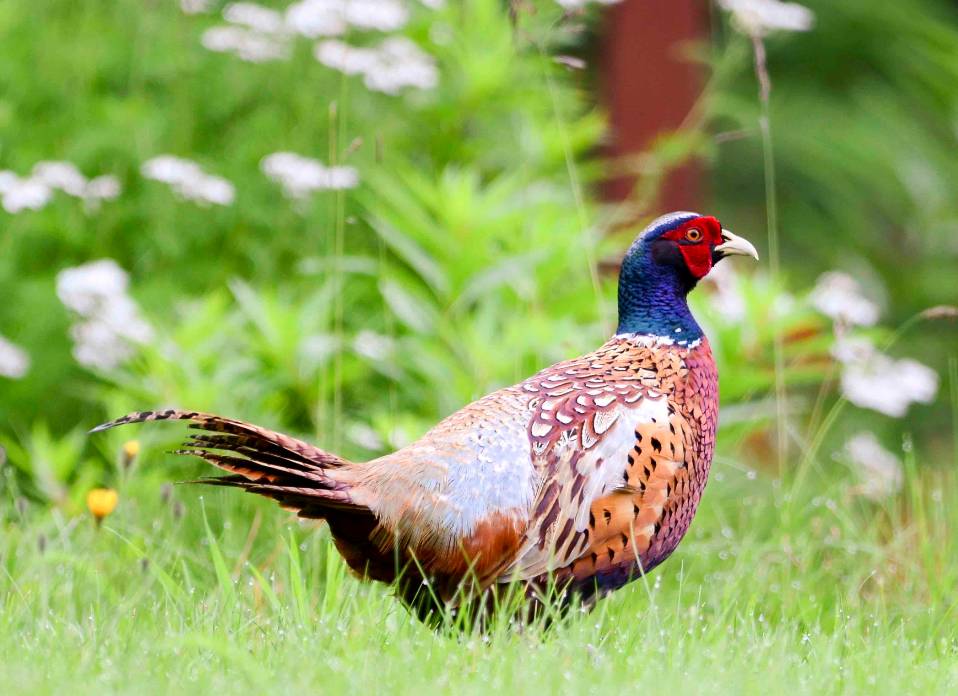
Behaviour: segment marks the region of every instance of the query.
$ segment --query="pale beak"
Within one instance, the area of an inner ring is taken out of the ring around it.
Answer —
[[[714,250],[724,256],[735,255],[743,255],[750,256],[757,260],[760,258],[755,247],[747,240],[734,234],[728,230],[722,229],[721,235],[723,240],[721,245],[716,246]]]

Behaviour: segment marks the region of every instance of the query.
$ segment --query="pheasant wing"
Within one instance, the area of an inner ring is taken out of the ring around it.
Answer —
[[[529,434],[537,466],[544,481],[534,502],[524,541],[514,561],[501,576],[501,581],[533,579],[553,571],[575,567],[578,574],[587,572],[581,560],[593,561],[591,571],[597,573],[624,562],[629,564],[650,548],[676,480],[683,468],[693,433],[669,397],[688,372],[683,360],[674,352],[655,349],[632,341],[614,340],[595,353],[550,369],[525,383],[522,388],[536,394]]]

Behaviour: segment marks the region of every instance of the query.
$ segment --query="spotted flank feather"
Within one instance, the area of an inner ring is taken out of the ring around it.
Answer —
[[[227,473],[202,482],[241,489],[273,499],[302,517],[326,520],[336,545],[351,569],[363,578],[393,583],[401,600],[426,621],[436,621],[450,606],[480,610],[495,601],[504,585],[516,585],[535,599],[549,586],[566,602],[576,598],[586,605],[664,562],[686,533],[702,495],[711,464],[718,413],[718,379],[709,344],[688,309],[685,296],[716,262],[732,254],[755,255],[754,247],[722,228],[715,218],[683,213],[659,218],[635,241],[623,262],[619,286],[619,327],[615,336],[592,353],[551,366],[524,381],[488,395],[448,416],[410,446],[366,462],[352,462],[295,438],[231,418],[174,409],[133,413],[95,428],[93,433],[126,424],[165,420],[187,421],[193,431],[176,454],[195,456]]]

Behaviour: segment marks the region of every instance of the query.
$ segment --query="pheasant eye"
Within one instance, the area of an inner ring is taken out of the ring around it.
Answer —
[[[686,233],[686,240],[693,242],[700,242],[703,236],[701,231],[697,228],[690,228]]]

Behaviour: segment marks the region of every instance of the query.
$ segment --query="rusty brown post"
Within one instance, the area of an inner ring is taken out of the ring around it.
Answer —
[[[614,158],[638,155],[644,151],[656,137],[679,126],[688,114],[699,93],[702,83],[700,69],[681,55],[683,45],[707,37],[708,7],[706,0],[625,0],[606,9],[600,42],[601,68],[600,74],[602,97],[610,117],[611,137],[610,155]],[[674,171],[666,178],[656,200],[642,214],[651,214],[672,210],[695,210],[702,200],[702,183],[699,169],[692,163]],[[607,197],[613,200],[622,200],[628,196],[635,182],[634,176],[620,176],[607,182],[605,189]]]

